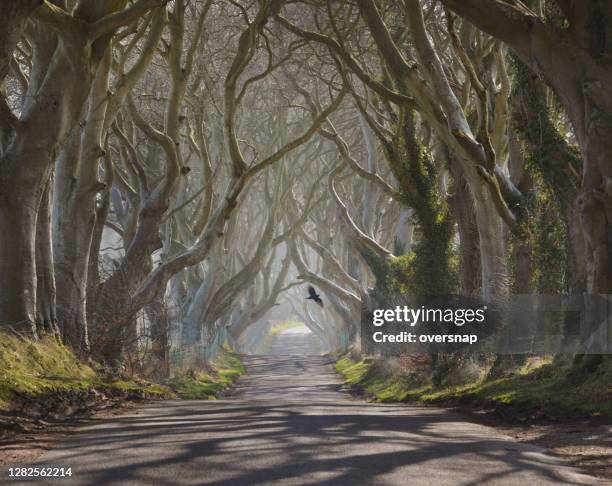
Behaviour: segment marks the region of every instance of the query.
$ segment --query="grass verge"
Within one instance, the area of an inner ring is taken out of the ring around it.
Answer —
[[[574,418],[587,416],[612,418],[612,366],[604,367],[578,383],[568,383],[562,369],[550,363],[524,370],[513,376],[490,380],[483,378],[463,385],[436,387],[417,373],[395,373],[380,359],[369,357],[354,359],[348,354],[336,361],[336,369],[344,378],[346,382],[375,401],[384,402],[404,402],[411,401],[461,406],[483,409],[491,409],[497,414],[509,419],[542,418]]]
[[[22,404],[24,400],[44,402],[45,397],[78,395],[101,392],[117,395],[124,394],[140,398],[172,396],[172,391],[167,387],[142,380],[119,380],[105,379],[91,367],[79,361],[71,351],[52,337],[46,337],[37,342],[26,340],[0,332],[0,411],[11,411]]]
[[[228,347],[224,346],[221,352],[215,361],[205,370],[193,370],[189,372],[184,376],[178,377],[167,382],[168,387],[176,393],[179,397],[187,399],[214,399],[218,397],[219,393],[231,386],[241,375],[245,373],[246,369],[239,355]]]

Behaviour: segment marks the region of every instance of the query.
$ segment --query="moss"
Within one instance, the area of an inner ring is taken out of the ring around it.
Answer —
[[[392,142],[383,145],[386,157],[393,173],[398,182],[402,200],[405,205],[414,209],[417,229],[415,236],[417,243],[410,255],[394,259],[384,259],[368,254],[362,250],[362,257],[366,260],[376,279],[376,287],[380,294],[403,292],[419,299],[439,295],[447,295],[456,291],[458,282],[454,251],[452,243],[455,227],[451,211],[445,198],[438,190],[438,169],[431,152],[419,141],[415,111],[408,110],[398,119],[397,136]],[[403,252],[408,250],[396,244],[396,250]]]
[[[594,374],[582,383],[576,384],[568,384],[564,375],[553,364],[547,364],[535,369],[513,376],[490,381],[477,382],[453,389],[429,390],[418,398],[424,401],[456,401],[478,405],[499,405],[511,412],[527,414],[543,412],[549,415],[572,416],[584,415],[612,417],[612,369]]]
[[[456,254],[452,253],[450,246],[450,234],[445,234],[439,238],[428,239],[427,242],[436,241],[440,243],[437,247],[433,248],[425,242],[418,244],[415,251],[399,256],[390,258],[387,286],[389,292],[420,298],[439,295],[450,295],[456,292],[458,288],[458,273],[459,261]]]
[[[94,370],[88,366],[81,364],[69,350],[50,337],[45,338],[39,342],[24,340],[17,337],[5,334],[0,334],[0,408],[8,409],[15,393],[36,396],[59,391],[88,389],[96,382],[97,376]]]
[[[423,386],[420,379],[415,375],[399,375],[391,373],[381,367],[377,366],[378,360],[369,357],[356,361],[347,356],[340,359],[336,362],[336,369],[345,379],[347,383],[364,392],[376,401],[383,402],[398,402],[405,401],[417,390],[422,390]]]
[[[568,220],[571,214],[570,208],[577,196],[576,180],[581,172],[583,163],[579,149],[567,139],[567,120],[555,97],[550,100],[543,83],[535,78],[531,70],[514,55],[509,55],[509,63],[513,76],[513,94],[512,127],[516,133],[525,159],[524,169],[530,181],[524,204],[516,213],[530,238],[528,242],[533,249],[534,290],[544,294],[567,293],[570,289],[571,253]],[[584,282],[573,282],[578,287],[584,286]],[[581,291],[577,287],[572,291]]]
[[[79,361],[70,350],[53,337],[46,337],[37,342],[19,338],[5,333],[0,333],[0,409],[9,410],[16,394],[35,397],[64,393],[87,391],[93,389],[102,389],[129,392],[137,392],[150,396],[171,396],[170,390],[166,387],[141,380],[106,380],[93,367]]]
[[[385,402],[398,402],[413,401],[429,403],[456,404],[466,405],[476,408],[493,408],[498,412],[508,416],[530,416],[540,414],[557,417],[597,416],[612,417],[612,365],[602,368],[580,383],[572,384],[567,382],[566,370],[552,363],[527,366],[515,375],[493,380],[484,379],[454,387],[444,386],[436,387],[430,383],[423,383],[422,377],[415,374],[394,374],[379,365],[382,360],[369,357],[357,360],[345,355],[336,362],[336,370],[344,377],[345,381],[362,391],[376,401]]]
[[[132,380],[119,380],[106,382],[104,384],[112,389],[128,393],[133,392],[140,393],[150,397],[168,398],[174,396],[174,394],[170,388],[164,385],[147,381],[145,380],[136,379]]]
[[[216,359],[207,370],[191,370],[187,375],[175,378],[166,383],[179,397],[187,399],[215,399],[219,393],[233,384],[240,376],[247,371],[239,355],[228,347],[224,346],[222,351]]]
[[[10,410],[15,395],[41,397],[62,393],[77,393],[94,389],[127,394],[134,393],[140,396],[166,398],[176,396],[193,399],[200,398],[214,399],[219,392],[233,384],[246,370],[238,354],[226,347],[207,371],[194,371],[185,376],[171,380],[164,384],[154,383],[139,379],[120,379],[104,377],[94,363],[90,365],[80,362],[72,352],[52,337],[47,337],[37,342],[22,339],[8,334],[0,333],[0,410]]]

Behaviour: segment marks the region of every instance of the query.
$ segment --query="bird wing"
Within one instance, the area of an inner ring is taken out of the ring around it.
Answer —
[[[312,286],[308,286],[308,290],[309,294],[311,297],[315,297],[317,296],[315,288]]]

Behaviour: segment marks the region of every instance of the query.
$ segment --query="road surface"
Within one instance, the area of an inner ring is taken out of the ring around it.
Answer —
[[[596,484],[595,480],[580,474],[532,446],[520,444],[490,428],[468,422],[462,417],[446,410],[414,406],[372,404],[354,399],[344,393],[328,359],[316,356],[280,355],[279,350],[303,351],[308,346],[305,334],[292,332],[281,334],[275,346],[275,356],[246,358],[249,372],[229,398],[217,401],[173,401],[153,403],[115,418],[94,422],[68,438],[40,458],[39,464],[72,467],[73,477],[44,484],[123,485],[207,485],[228,486],[251,485],[470,485],[493,484],[507,485]]]

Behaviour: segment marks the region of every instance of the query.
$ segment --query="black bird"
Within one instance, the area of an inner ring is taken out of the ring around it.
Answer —
[[[308,288],[309,296],[305,299],[310,300],[312,300],[322,307],[323,307],[323,302],[319,294],[318,294],[313,286],[309,286]]]

